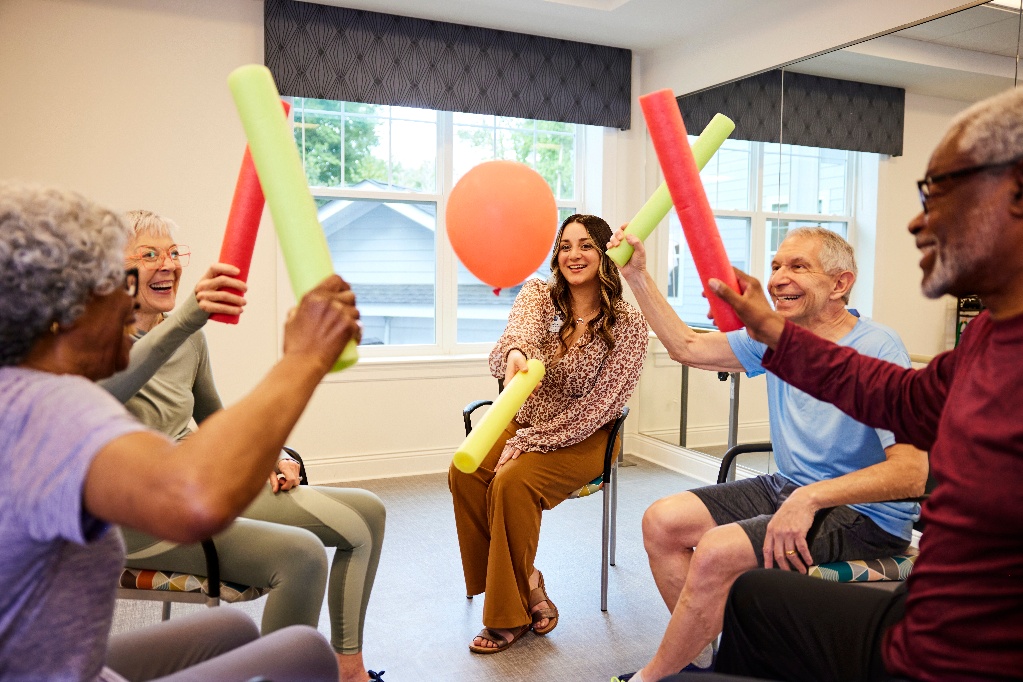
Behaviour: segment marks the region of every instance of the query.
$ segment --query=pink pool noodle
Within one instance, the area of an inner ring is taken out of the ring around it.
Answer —
[[[743,325],[731,307],[708,290],[707,282],[714,277],[739,292],[738,282],[725,250],[690,147],[679,107],[673,92],[669,88],[640,96],[639,100],[655,151],[707,297],[716,326],[723,332],[740,329]]]
[[[248,146],[246,146],[242,164],[236,185],[219,258],[219,262],[232,264],[239,268],[240,272],[236,278],[247,282],[248,275],[259,226],[265,203],[264,196]],[[240,316],[218,313],[210,316],[211,320],[229,324],[237,324]],[[281,101],[286,117],[290,111],[289,102]],[[225,291],[241,295],[241,291],[225,287]]]

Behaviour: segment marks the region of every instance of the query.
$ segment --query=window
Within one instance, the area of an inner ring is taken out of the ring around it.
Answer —
[[[364,326],[362,345],[385,347],[372,353],[388,355],[443,354],[484,351],[503,331],[512,302],[520,287],[495,292],[461,265],[440,232],[444,230],[443,215],[446,196],[461,176],[480,162],[497,159],[520,161],[537,170],[548,182],[555,196],[561,220],[583,206],[582,149],[583,125],[303,98],[294,98],[294,131],[335,267],[355,290]],[[534,274],[540,278],[550,275],[547,261]]]
[[[764,281],[770,272],[770,263],[789,228],[821,225],[849,239],[854,225],[853,207],[857,163],[877,162],[877,156],[844,151],[734,140],[727,140],[700,174],[731,264]],[[712,322],[706,317],[710,306],[702,295],[703,289],[676,214],[673,210],[669,216],[669,265],[667,296],[673,307],[683,320],[694,326],[709,327]]]

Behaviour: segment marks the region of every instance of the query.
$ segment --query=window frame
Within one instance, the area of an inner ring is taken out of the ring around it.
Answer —
[[[309,186],[314,198],[346,199],[391,202],[436,203],[437,219],[435,233],[435,269],[434,273],[435,317],[434,344],[374,345],[359,347],[360,363],[365,359],[371,365],[397,363],[403,373],[410,364],[468,363],[464,376],[476,376],[478,360],[488,355],[495,342],[458,343],[458,260],[448,240],[444,220],[448,197],[454,186],[454,112],[437,110],[437,158],[435,191],[429,192],[355,189],[347,187]],[[585,213],[587,204],[586,188],[589,183],[586,177],[586,126],[572,123],[575,159],[574,199],[560,199],[555,195],[557,209],[571,208],[578,213]],[[277,283],[280,319],[282,323],[294,302],[283,260],[279,258]],[[288,116],[290,123],[295,124],[295,107]],[[333,374],[326,377],[326,382],[339,375]]]

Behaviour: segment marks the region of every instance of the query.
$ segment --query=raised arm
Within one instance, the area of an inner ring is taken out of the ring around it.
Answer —
[[[178,445],[148,431],[119,437],[98,451],[86,476],[84,499],[86,509],[97,518],[135,528],[177,542],[194,542],[219,531],[243,510],[263,486],[287,437],[324,374],[329,370],[349,340],[359,336],[358,313],[349,286],[335,274],[307,294],[286,323],[283,357],[242,401],[209,417],[198,431]]]
[[[911,444],[922,450],[930,450],[935,439],[941,414],[955,368],[957,356],[955,351],[938,355],[923,370],[908,369],[886,361],[861,355],[856,350],[831,343],[785,320],[771,309],[757,280],[736,270],[743,292],[739,294],[713,279],[711,289],[735,309],[751,337],[768,345],[770,349],[764,356],[763,367],[787,382],[818,399],[831,403],[857,420],[870,426],[894,431],[897,441]]]
[[[127,368],[97,383],[122,403],[126,402],[142,388],[189,337],[205,325],[212,313],[240,314],[246,303],[245,298],[220,290],[228,286],[244,292],[248,285],[232,276],[238,273],[237,267],[217,262],[210,267],[195,287],[194,295],[187,298],[169,318],[146,334],[133,345]]]
[[[673,360],[692,367],[716,371],[736,372],[744,369],[732,350],[725,334],[718,332],[698,333],[683,322],[659,289],[646,268],[646,255],[643,243],[633,235],[625,235],[623,229],[619,228],[609,241],[609,248],[618,245],[624,238],[634,249],[633,256],[625,266],[620,267],[620,271],[632,290],[648,323]]]

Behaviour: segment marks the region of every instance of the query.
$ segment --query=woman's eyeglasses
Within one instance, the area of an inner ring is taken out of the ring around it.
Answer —
[[[190,253],[187,246],[183,245],[176,245],[165,249],[161,248],[144,246],[145,247],[139,247],[131,258],[131,260],[139,261],[148,269],[160,269],[169,257],[175,267],[184,267],[188,264]]]

